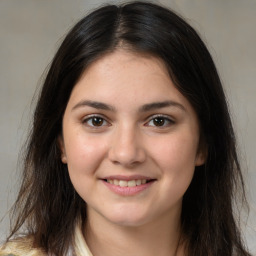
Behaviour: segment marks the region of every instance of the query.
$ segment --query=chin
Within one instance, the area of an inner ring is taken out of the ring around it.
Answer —
[[[125,211],[127,212],[120,211],[115,213],[113,211],[106,216],[105,214],[105,218],[109,220],[110,222],[120,226],[129,227],[136,227],[141,226],[148,222],[149,221],[149,217],[144,214],[140,214],[138,210],[134,212],[132,211]]]
[[[115,219],[109,220],[114,224],[115,224],[119,226],[126,227],[138,227],[143,225],[147,222],[144,220],[139,219],[135,219],[127,218],[128,219],[123,218],[121,219]]]

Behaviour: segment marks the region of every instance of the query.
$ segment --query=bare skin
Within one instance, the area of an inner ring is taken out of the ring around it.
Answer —
[[[178,246],[180,235],[180,220],[183,196],[192,179],[195,167],[204,163],[205,157],[199,146],[199,126],[197,116],[190,103],[174,86],[164,65],[160,60],[153,57],[130,53],[123,50],[117,50],[92,64],[85,72],[72,91],[63,119],[63,137],[59,138],[62,151],[62,162],[67,164],[71,180],[76,190],[87,204],[87,222],[84,233],[88,245],[94,256],[124,256],[128,255],[139,256],[180,256],[185,255],[182,246]]]
[[[176,225],[168,220],[164,221],[160,219],[156,222],[139,227],[121,227],[118,225],[107,225],[102,227],[100,220],[97,222],[97,217],[89,222],[85,228],[86,232],[85,236],[88,245],[94,256],[107,255],[105,256],[120,255],[126,256],[130,255],[139,256],[152,256],[156,255],[163,256],[183,256],[183,246],[179,245],[180,237],[179,215],[176,215],[177,221]],[[170,229],[166,229],[166,223],[170,222]],[[91,221],[94,224],[90,225]]]

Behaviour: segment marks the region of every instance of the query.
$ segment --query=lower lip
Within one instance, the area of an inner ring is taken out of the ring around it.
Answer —
[[[155,182],[153,181],[151,181],[147,183],[132,187],[123,187],[109,183],[104,180],[102,180],[105,185],[113,192],[119,195],[126,196],[132,196],[138,194],[147,189]]]

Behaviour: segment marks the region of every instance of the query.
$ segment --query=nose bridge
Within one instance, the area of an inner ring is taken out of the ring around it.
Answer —
[[[136,126],[137,125],[127,124],[119,124],[121,125],[117,126],[112,137],[111,146],[109,152],[109,156],[112,162],[127,166],[142,162],[145,160],[145,150],[144,152],[143,144],[140,137],[139,130]]]

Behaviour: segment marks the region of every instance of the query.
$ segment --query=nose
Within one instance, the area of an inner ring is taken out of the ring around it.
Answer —
[[[143,146],[142,139],[140,135],[136,129],[134,128],[124,128],[119,127],[121,128],[117,128],[112,137],[111,145],[109,149],[108,156],[111,161],[115,164],[118,164],[127,167],[132,167],[139,164],[144,162],[146,158],[146,152]]]

